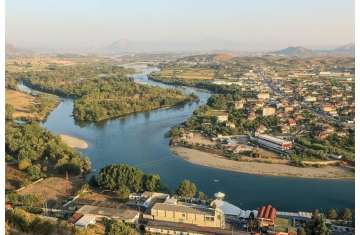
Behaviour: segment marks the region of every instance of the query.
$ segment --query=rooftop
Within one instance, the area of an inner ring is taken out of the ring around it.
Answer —
[[[257,218],[260,219],[268,219],[274,221],[276,217],[276,209],[271,206],[272,205],[270,205],[265,206],[267,207],[263,206],[258,210],[258,213]]]
[[[186,213],[199,214],[203,214],[213,216],[215,215],[215,210],[207,207],[196,205],[190,204],[176,203],[178,204],[160,203],[156,203],[152,208],[152,209],[159,210],[170,211],[174,211]]]
[[[125,220],[132,219],[138,216],[139,212],[135,210],[130,209],[126,207],[122,208],[113,208],[94,206],[90,205],[86,205],[82,207],[75,213],[80,213],[85,215],[88,214],[95,215],[101,217],[109,217],[114,219],[118,219]]]

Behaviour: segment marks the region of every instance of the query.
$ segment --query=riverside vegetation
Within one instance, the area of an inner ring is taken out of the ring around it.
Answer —
[[[148,111],[154,109],[182,104],[194,99],[194,96],[185,96],[181,92],[174,89],[163,89],[151,86],[138,84],[129,77],[133,70],[124,68],[116,65],[103,63],[90,63],[67,66],[53,66],[46,70],[38,71],[31,71],[19,74],[15,76],[17,81],[22,81],[27,85],[33,88],[46,92],[75,99],[73,114],[77,121],[99,121],[117,117],[136,112]]]

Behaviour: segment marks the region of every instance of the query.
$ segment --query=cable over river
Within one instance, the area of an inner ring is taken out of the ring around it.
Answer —
[[[309,211],[315,209],[342,208],[346,207],[355,208],[355,189],[354,180],[326,180],[252,175],[220,170],[192,164],[175,155],[169,148],[169,139],[166,135],[170,128],[186,120],[199,105],[205,104],[210,95],[210,93],[193,88],[176,87],[187,93],[194,93],[199,97],[200,101],[172,108],[133,114],[123,117],[94,124],[76,123],[72,116],[73,100],[64,98],[57,108],[52,112],[43,124],[47,129],[58,134],[64,134],[81,138],[87,142],[89,147],[81,151],[91,159],[93,168],[98,171],[104,166],[115,163],[125,163],[139,168],[148,173],[160,174],[162,180],[171,190],[175,189],[181,180],[188,179],[196,183],[199,190],[211,195],[219,190],[226,194],[225,200],[235,204],[243,209],[255,209],[265,204],[270,203],[281,211]],[[136,82],[164,87],[174,87],[148,80],[147,74],[152,70],[148,69],[144,73],[133,75]],[[23,89],[29,89],[23,86]]]

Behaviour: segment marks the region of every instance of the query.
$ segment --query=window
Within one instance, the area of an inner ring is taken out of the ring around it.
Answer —
[[[205,221],[214,221],[214,217],[205,216]]]

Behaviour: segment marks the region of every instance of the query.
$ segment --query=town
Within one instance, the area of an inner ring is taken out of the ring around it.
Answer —
[[[249,157],[263,158],[267,161],[273,159],[287,164],[304,167],[310,166],[317,167],[328,165],[335,165],[344,169],[344,178],[354,170],[354,114],[355,110],[354,95],[354,64],[352,58],[286,58],[269,55],[262,57],[242,57],[238,58],[229,56],[225,60],[219,56],[209,55],[182,58],[174,62],[166,63],[160,66],[161,70],[152,74],[151,79],[167,83],[178,84],[208,89],[217,93],[210,97],[206,105],[199,108],[190,119],[173,129],[171,145],[186,147],[220,155],[235,160],[249,159]]]

